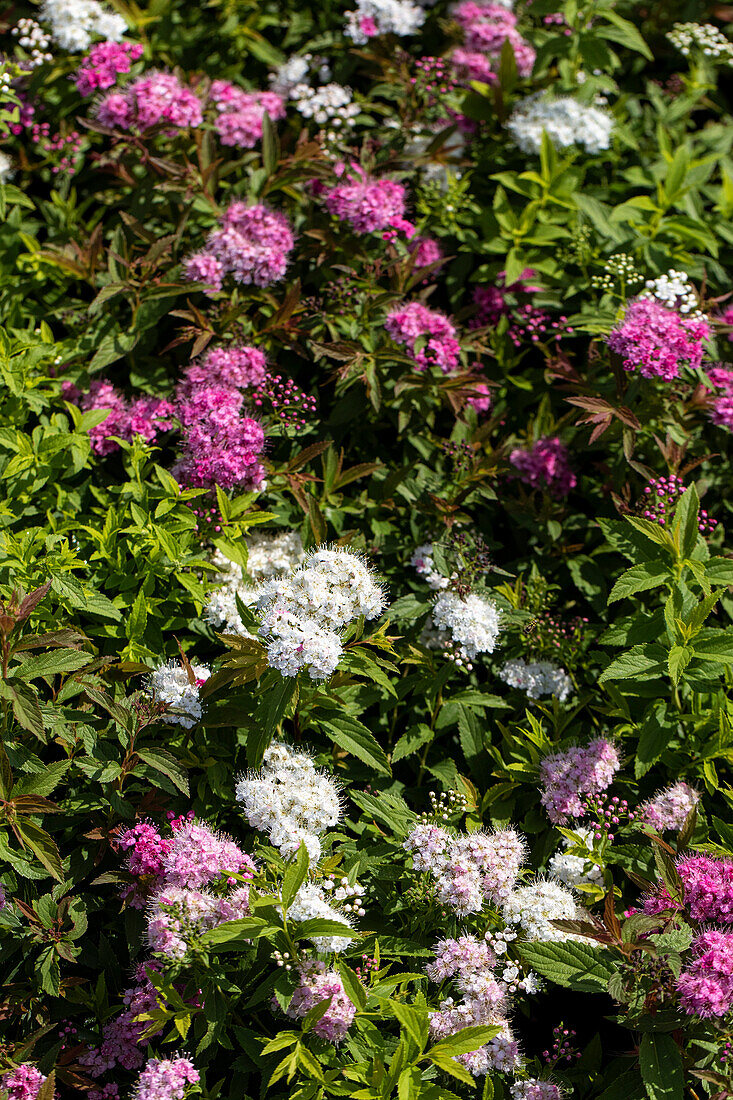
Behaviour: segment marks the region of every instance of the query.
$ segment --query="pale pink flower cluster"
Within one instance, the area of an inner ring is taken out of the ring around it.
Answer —
[[[110,93],[101,100],[96,109],[96,116],[102,125],[121,130],[142,132],[159,125],[171,131],[198,127],[203,121],[201,102],[193,91],[181,83],[174,74],[161,71],[150,71],[143,77],[131,83],[121,91]]]
[[[542,789],[541,800],[553,824],[562,824],[573,818],[583,817],[586,812],[586,797],[599,794],[607,789],[620,766],[619,752],[613,743],[603,738],[596,738],[582,746],[573,746],[566,750],[548,755],[541,761],[540,770]]]
[[[143,53],[143,46],[135,43],[107,41],[93,46],[89,53],[82,61],[73,79],[80,95],[87,97],[97,91],[112,87],[117,81],[118,75],[129,73],[132,65]]]
[[[262,137],[264,115],[266,114],[274,121],[284,118],[286,113],[284,99],[273,91],[247,92],[226,80],[216,80],[211,84],[210,97],[217,113],[215,124],[222,144],[251,150]]]
[[[567,447],[558,437],[543,437],[527,449],[516,448],[510,453],[509,460],[517,471],[520,479],[534,489],[540,488],[547,489],[553,496],[560,497],[566,496],[577,485],[577,478],[570,465]]]
[[[456,1001],[451,996],[442,1001],[439,1010],[430,1014],[430,1031],[434,1039],[438,1040],[454,1034],[466,1027],[480,1025],[499,1026],[502,1030],[496,1038],[473,1052],[458,1056],[457,1060],[476,1076],[484,1075],[493,1069],[505,1072],[516,1067],[519,1060],[519,1051],[506,1018],[507,1002],[507,987],[493,973],[497,958],[486,942],[470,935],[463,935],[456,939],[441,940],[435,947],[435,960],[426,966],[426,972],[431,981],[440,982],[452,977],[462,999]]]
[[[677,989],[681,996],[682,1007],[689,1014],[705,1018],[726,1016],[733,1007],[733,934],[718,930],[709,930],[698,936],[692,943],[692,961],[687,963],[677,980]]]
[[[608,347],[622,358],[624,369],[629,372],[638,372],[644,378],[658,377],[666,381],[673,381],[684,367],[696,369],[702,365],[705,342],[711,338],[711,330],[707,321],[700,315],[685,315],[653,298],[639,297],[630,302],[620,323],[607,338]]]
[[[683,827],[688,815],[701,799],[699,793],[684,782],[679,782],[656,794],[654,798],[640,807],[640,813],[641,819],[647,822],[660,831],[667,830],[679,831]]]
[[[238,284],[265,287],[281,279],[286,272],[289,256],[294,246],[293,233],[285,216],[262,205],[250,205],[238,200],[231,203],[220,219],[220,227],[209,234],[203,251],[190,257],[184,265],[184,273],[190,281],[203,283],[212,291],[220,291],[227,274]]]
[[[132,1095],[132,1100],[183,1100],[189,1084],[197,1084],[201,1077],[191,1061],[183,1057],[177,1057],[172,1059],[150,1059],[141,1073]]]
[[[46,1078],[37,1068],[29,1064],[21,1064],[14,1069],[0,1076],[0,1087],[7,1096],[7,1100],[35,1100],[41,1087]]]
[[[412,224],[405,219],[406,194],[403,185],[388,179],[376,179],[368,175],[358,165],[353,164],[341,182],[326,192],[325,203],[329,212],[341,221],[348,222],[355,233],[362,235],[391,229],[405,232],[410,237],[414,231]]]
[[[529,1078],[522,1080],[518,1080],[510,1087],[511,1100],[562,1100],[562,1092],[559,1086],[551,1081],[534,1078]]]
[[[251,880],[255,871],[255,863],[231,838],[215,832],[206,824],[187,820],[174,832],[172,844],[161,858],[163,884],[151,900],[148,912],[147,929],[148,944],[154,952],[173,958],[183,958],[194,942],[206,931],[224,922],[246,916],[249,912],[249,887],[247,883],[237,885],[240,879]]]
[[[496,81],[502,50],[505,42],[509,42],[513,51],[519,75],[525,78],[531,74],[536,56],[535,51],[516,29],[517,17],[513,12],[503,5],[486,0],[464,0],[454,8],[453,17],[462,29],[464,36],[464,45],[454,50],[451,59],[458,76],[463,81],[477,80],[488,83]]]
[[[405,346],[417,369],[424,370],[432,366],[438,366],[445,375],[455,371],[460,362],[460,346],[456,337],[456,329],[448,317],[439,311],[431,310],[419,302],[414,301],[389,313],[385,325],[386,331],[395,342]]]
[[[404,843],[404,848],[412,854],[414,870],[427,872],[434,877],[436,900],[463,915],[481,911],[485,900],[497,903],[503,902],[511,892],[526,856],[525,840],[512,828],[487,832],[477,832],[455,836],[439,826],[428,824],[417,824]]]
[[[62,383],[62,394],[65,399],[80,406],[83,412],[94,410],[108,410],[106,418],[88,430],[92,450],[99,455],[107,455],[119,449],[119,444],[113,436],[130,442],[136,434],[149,443],[153,442],[159,434],[174,426],[175,407],[165,399],[146,396],[130,401],[107,380],[92,380],[88,393],[82,393],[72,383]]]
[[[353,1020],[356,1010],[354,1005],[345,993],[341,978],[335,970],[327,968],[325,962],[313,960],[304,964],[299,970],[299,982],[285,1011],[291,1019],[301,1019],[320,1002],[330,998],[330,1003],[326,1011],[313,1027],[314,1033],[332,1043],[338,1043],[344,1039]]]

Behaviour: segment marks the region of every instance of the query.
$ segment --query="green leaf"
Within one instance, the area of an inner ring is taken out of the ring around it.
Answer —
[[[51,676],[57,674],[77,671],[89,663],[92,659],[90,654],[71,649],[55,649],[29,658],[13,670],[13,676],[21,680],[31,680],[37,677]]]
[[[393,764],[417,751],[424,745],[430,742],[435,735],[432,729],[425,723],[420,723],[410,727],[397,741],[391,754],[391,760]]]
[[[640,736],[635,757],[635,775],[637,779],[642,777],[662,754],[668,746],[673,732],[669,725],[662,722],[663,707],[661,711],[647,712],[641,727]]]
[[[71,761],[65,760],[53,763],[40,772],[21,777],[15,784],[12,790],[12,797],[23,795],[35,795],[46,797],[51,794],[71,766]]]
[[[400,1025],[416,1043],[422,1052],[427,1044],[429,1035],[429,1015],[427,1009],[420,1009],[404,1003],[390,1000],[389,1005]]]
[[[145,748],[136,750],[139,758],[155,770],[163,774],[185,795],[189,795],[189,786],[186,768],[167,750],[160,748],[151,749]]]
[[[705,564],[705,570],[709,580],[712,584],[729,586],[733,584],[733,558],[711,557]]]
[[[659,645],[652,644],[648,645],[636,645],[610,663],[602,673],[597,682],[601,683],[611,680],[617,680],[637,677],[647,679],[653,676],[659,676],[667,672],[666,654],[664,649]]]
[[[416,816],[409,808],[400,795],[394,792],[386,791],[375,796],[352,788],[349,793],[350,799],[358,805],[367,815],[384,824],[398,836],[406,836],[412,829],[416,821]]]
[[[684,887],[673,858],[660,844],[655,842],[653,846],[653,853],[658,872],[672,899],[678,902],[682,902],[684,898]]]
[[[354,939],[357,934],[349,925],[337,921],[324,918],[315,918],[290,925],[295,939],[306,939],[332,937],[338,937]]]
[[[609,950],[577,942],[536,942],[523,944],[518,948],[525,963],[544,977],[558,985],[582,992],[606,992],[609,980],[616,970],[615,958]]]
[[[279,142],[275,128],[269,115],[265,110],[262,120],[262,155],[263,165],[268,176],[269,177],[273,176],[277,168],[280,154]]]
[[[446,1054],[433,1050],[428,1052],[428,1056],[437,1068],[475,1089],[476,1085],[475,1079],[468,1070],[462,1064]]]
[[[335,719],[327,721],[320,717],[318,721],[319,725],[330,739],[341,748],[357,757],[361,761],[380,773],[390,775],[391,769],[386,755],[370,731],[357,719],[347,715],[342,715]]]
[[[59,850],[50,835],[37,825],[25,818],[23,819],[17,818],[15,826],[23,841],[49,873],[58,880],[62,882],[63,876],[62,864]]]
[[[672,530],[672,535],[678,548],[679,558],[684,559],[689,558],[693,553],[699,537],[699,499],[695,485],[691,484],[685,491],[676,505]]]
[[[367,1002],[368,996],[367,992],[357,975],[346,963],[342,958],[338,958],[337,967],[345,991],[350,1001],[355,1005],[358,1010],[363,1010]]]
[[[700,634],[694,641],[694,653],[695,657],[729,666],[733,665],[733,631],[715,631],[711,629]]]
[[[305,844],[301,841],[295,859],[287,865],[283,876],[281,894],[283,905],[286,909],[290,906],[308,873],[309,865],[309,857]]]
[[[654,56],[635,25],[619,15],[612,9],[604,8],[602,15],[604,19],[613,24],[612,28],[604,27],[599,29],[604,36],[616,41],[630,49],[641,54],[649,61],[654,61]]]
[[[233,945],[238,943],[243,947],[247,947],[247,942],[271,933],[273,927],[266,921],[260,918],[248,917],[225,922],[206,932],[200,938],[202,943],[211,947],[222,945]]]
[[[456,1033],[441,1040],[431,1048],[428,1054],[433,1060],[437,1056],[442,1057],[446,1056],[450,1057],[473,1052],[489,1042],[501,1032],[501,1027],[480,1025],[466,1027]]]
[[[649,1100],[683,1100],[684,1092],[684,1076],[680,1048],[670,1034],[662,1032],[645,1032],[642,1037],[639,1049],[639,1060],[642,1078]]]
[[[42,714],[34,688],[14,680],[9,679],[0,685],[4,697],[11,699],[14,716],[19,725],[26,729],[40,739],[44,739],[44,726]]]
[[[126,635],[129,641],[143,641],[148,619],[147,602],[142,587],[138,592],[127,619],[126,628]]]
[[[662,562],[652,561],[633,566],[626,571],[616,582],[608,598],[608,604],[637,593],[659,587],[667,582],[671,577],[670,571],[667,565]]]
[[[675,645],[670,650],[668,656],[668,666],[670,676],[676,687],[684,670],[693,658],[693,650],[688,646]]]

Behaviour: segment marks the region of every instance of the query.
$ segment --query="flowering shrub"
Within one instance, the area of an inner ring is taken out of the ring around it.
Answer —
[[[345,5],[125,3],[48,0],[4,11],[0,148],[0,409],[0,942],[2,949],[0,1100],[184,1100],[188,1097],[392,1100],[719,1100],[733,1093],[732,554],[727,536],[733,399],[731,36],[726,6],[680,9],[622,1],[352,0]]]

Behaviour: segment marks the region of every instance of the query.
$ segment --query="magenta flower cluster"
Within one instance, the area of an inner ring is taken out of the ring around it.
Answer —
[[[143,132],[160,125],[173,130],[198,127],[203,121],[202,105],[199,99],[191,89],[181,83],[173,73],[152,70],[143,77],[133,82],[120,91],[112,92],[103,98],[97,106],[96,115],[102,125],[119,130]]]
[[[540,762],[541,800],[553,824],[563,824],[573,818],[581,818],[586,814],[588,797],[598,795],[607,789],[620,766],[619,754],[613,743],[603,738],[596,738],[582,746],[573,746],[566,750],[548,755]]]
[[[87,394],[83,394],[72,384],[63,382],[62,393],[65,399],[79,405],[83,412],[95,410],[107,410],[106,418],[88,430],[93,452],[106,456],[119,448],[114,436],[130,442],[136,434],[149,443],[153,442],[158,434],[172,428],[176,412],[175,407],[165,399],[144,396],[131,402],[109,382],[104,380],[93,380]]]
[[[516,29],[517,16],[503,5],[486,0],[464,0],[454,8],[453,17],[463,31],[464,44],[454,50],[451,59],[458,77],[465,82],[475,80],[490,83],[497,79],[497,73],[504,43],[508,41],[512,48],[520,77],[526,77],[531,74],[536,58],[535,51]]]
[[[203,386],[223,387],[240,390],[250,390],[263,383],[267,373],[267,363],[265,354],[257,348],[247,345],[234,345],[234,346],[214,348],[208,351],[201,359],[193,360],[184,372],[182,382],[178,385],[177,395],[180,401],[188,400],[196,389]]]
[[[28,1064],[23,1064],[4,1074],[0,1079],[0,1087],[7,1095],[7,1100],[36,1100],[39,1091],[46,1078],[36,1067]]]
[[[172,1059],[150,1059],[141,1073],[132,1096],[132,1100],[183,1100],[187,1084],[197,1084],[201,1077],[191,1061],[183,1057],[177,1057]]]
[[[191,281],[202,283],[211,291],[220,291],[227,274],[238,284],[266,287],[281,279],[286,272],[289,255],[294,245],[293,233],[285,216],[262,205],[249,205],[240,201],[233,201],[220,219],[220,227],[210,233],[203,250],[189,258],[184,267],[185,276]]]
[[[335,970],[327,968],[323,961],[312,961],[303,965],[299,972],[299,982],[285,1011],[291,1019],[301,1019],[320,1002],[330,998],[330,1002],[324,1014],[313,1026],[314,1033],[329,1042],[338,1043],[344,1039],[355,1016],[356,1008],[345,992],[341,978]]]
[[[414,225],[405,219],[406,193],[403,185],[388,179],[374,179],[355,164],[347,171],[343,166],[343,181],[326,192],[324,200],[328,211],[340,221],[347,222],[357,234],[364,235],[379,231],[403,231],[409,238],[414,232]]]
[[[710,418],[715,425],[725,428],[729,431],[733,431],[733,369],[726,365],[721,364],[717,367],[708,368],[706,372],[716,391],[711,398]]]
[[[510,454],[509,459],[522,481],[534,489],[545,489],[557,498],[566,496],[577,485],[577,478],[570,465],[566,445],[557,437],[542,437],[528,449],[515,448]]]
[[[673,381],[684,367],[696,369],[703,365],[704,343],[712,337],[710,327],[705,319],[698,316],[685,316],[651,298],[637,298],[630,302],[622,320],[607,338],[608,347],[622,358],[624,369],[629,372],[638,372],[644,379],[657,377],[667,381]]]
[[[733,1007],[733,933],[716,930],[703,931],[692,943],[692,961],[688,963],[680,974],[677,985],[683,1009],[689,1014],[707,1018],[725,1016]]]
[[[87,97],[98,91],[107,89],[115,85],[118,75],[129,73],[132,65],[143,53],[143,46],[135,43],[107,41],[94,45],[88,55],[84,57],[73,79],[80,95]]]
[[[215,125],[222,145],[247,149],[253,148],[262,136],[265,113],[274,121],[284,118],[286,113],[284,101],[279,94],[269,91],[247,92],[226,80],[216,80],[211,84],[210,97],[216,112]]]
[[[457,339],[455,326],[445,314],[428,308],[419,302],[414,301],[389,313],[385,325],[386,331],[396,343],[405,346],[417,369],[423,370],[436,365],[445,374],[455,371],[460,362],[460,346]]]

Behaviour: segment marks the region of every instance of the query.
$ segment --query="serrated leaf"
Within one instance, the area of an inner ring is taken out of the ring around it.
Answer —
[[[398,1001],[390,1000],[389,1005],[400,1025],[414,1041],[421,1052],[427,1044],[429,1035],[429,1015],[427,1009],[422,1010],[415,1007]]]
[[[283,875],[281,892],[282,902],[286,909],[290,906],[297,893],[307,876],[310,862],[305,844],[301,841],[295,859],[287,865]]]
[[[569,941],[564,943],[540,942],[522,944],[518,949],[525,963],[544,977],[558,985],[582,992],[599,992],[607,990],[608,983],[616,968],[615,956],[606,949]]]
[[[662,562],[653,561],[639,564],[631,567],[617,580],[608,598],[609,604],[618,600],[629,597],[643,591],[650,590],[665,584],[671,576],[668,566]]]
[[[350,753],[380,773],[390,775],[391,769],[385,753],[372,734],[363,723],[348,715],[343,715],[329,721],[319,717],[319,725],[330,739],[341,748]]]
[[[639,1061],[642,1078],[649,1100],[683,1100],[684,1092],[684,1074],[680,1049],[672,1036],[664,1032],[645,1032],[642,1037],[639,1049]]]
[[[189,786],[187,772],[184,766],[170,753],[164,749],[158,748],[152,749],[144,748],[136,750],[139,758],[155,770],[163,774],[185,795],[189,795]]]

